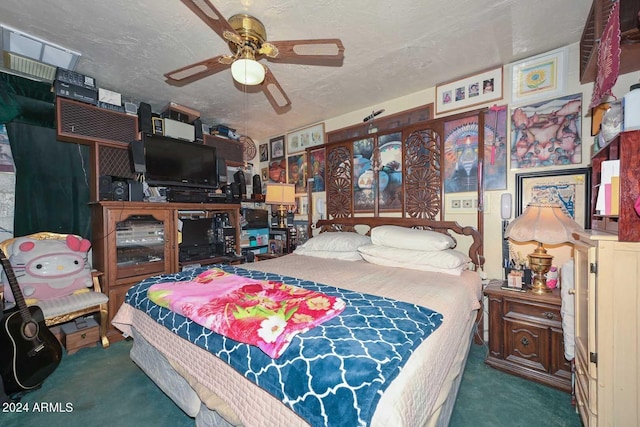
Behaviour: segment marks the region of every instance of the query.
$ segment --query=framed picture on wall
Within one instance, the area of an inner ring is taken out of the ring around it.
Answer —
[[[260,160],[260,162],[265,162],[269,161],[269,144],[265,143],[259,146]]]
[[[590,228],[591,177],[590,168],[574,168],[558,170],[524,173],[516,174],[516,198],[515,215],[519,216],[529,203],[535,202],[559,204],[565,212],[586,229]]]
[[[436,114],[452,111],[481,104],[503,99],[503,67],[494,68],[471,76],[446,83],[436,85]]]
[[[582,93],[575,94],[522,106],[516,107],[511,110],[511,169],[529,168],[551,166],[556,167],[582,163],[582,106]]]
[[[524,101],[530,101],[534,99],[549,98],[560,95],[564,92],[566,85],[566,75],[565,66],[567,55],[567,48],[560,48],[544,54],[532,57],[526,59],[512,64],[511,68],[512,72],[512,92],[511,101],[513,105]]]
[[[284,136],[281,136],[270,139],[269,143],[271,150],[271,161],[283,159],[285,156],[285,149]]]
[[[309,127],[298,130],[287,134],[286,138],[287,142],[287,153],[291,154],[303,151],[307,148],[324,144],[324,123],[320,123]]]

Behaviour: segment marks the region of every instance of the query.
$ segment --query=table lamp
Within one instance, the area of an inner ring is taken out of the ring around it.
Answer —
[[[505,236],[515,241],[520,242],[534,241],[538,242],[538,246],[534,252],[528,255],[530,269],[535,274],[531,291],[539,295],[552,291],[547,287],[545,275],[551,267],[553,256],[548,254],[542,244],[558,244],[572,241],[572,233],[583,228],[564,212],[558,204],[540,203],[530,203],[523,213],[509,224],[505,232]]]
[[[279,205],[278,209],[279,217],[279,228],[286,228],[286,218],[287,210],[286,206],[295,204],[295,184],[269,183],[267,186],[266,198],[265,203],[275,205]]]

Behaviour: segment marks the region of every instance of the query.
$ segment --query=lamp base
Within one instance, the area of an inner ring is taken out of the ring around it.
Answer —
[[[547,287],[545,274],[548,272],[552,264],[553,255],[548,255],[541,242],[534,252],[528,255],[529,265],[534,274],[531,292],[538,294],[550,293],[552,290]]]
[[[278,227],[281,228],[287,228],[287,211],[284,205],[280,205],[278,211],[279,219],[279,223]]]

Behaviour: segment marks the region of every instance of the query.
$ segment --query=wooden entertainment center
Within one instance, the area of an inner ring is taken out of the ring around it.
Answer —
[[[92,230],[93,267],[103,272],[103,290],[109,297],[108,336],[111,343],[123,338],[120,332],[111,326],[111,322],[124,300],[127,290],[134,284],[153,275],[179,272],[179,218],[185,214],[209,218],[219,213],[228,215],[230,227],[235,228],[235,252],[240,254],[240,203],[163,203],[99,200],[99,176],[108,175],[128,179],[136,178],[130,163],[129,145],[131,141],[140,140],[137,116],[99,108],[91,105],[59,97],[56,101],[57,127],[57,140],[90,146],[90,183]],[[235,166],[242,165],[242,143],[204,134],[204,144],[215,146],[217,151],[227,160],[227,165]],[[236,262],[235,258],[222,256],[203,260],[202,264]]]

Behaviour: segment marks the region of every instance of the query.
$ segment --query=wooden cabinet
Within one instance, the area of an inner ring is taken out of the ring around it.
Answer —
[[[635,200],[640,196],[640,141],[640,131],[628,131],[622,133],[608,144],[592,155],[592,213],[592,229],[608,231],[617,234],[620,241],[640,242],[640,217],[636,213],[634,209]],[[613,216],[600,215],[595,210],[598,192],[604,190],[600,188],[601,178],[601,165],[604,160],[620,160],[620,184],[619,215]]]
[[[575,392],[578,409],[583,423],[587,427],[599,426],[636,426],[640,424],[640,322],[640,242],[622,242],[613,234],[596,231],[585,231],[576,234],[574,258],[575,262]]]
[[[124,301],[125,295],[131,286],[148,277],[159,274],[179,272],[178,243],[178,216],[180,211],[199,211],[208,216],[214,213],[227,213],[235,230],[236,252],[239,253],[240,205],[234,204],[199,204],[175,203],[120,202],[111,201],[92,204],[93,248],[94,268],[104,272],[103,290],[109,297],[109,327],[107,335],[111,341],[122,339],[120,332],[111,325],[111,321]]]
[[[485,290],[489,306],[489,350],[486,363],[494,368],[569,392],[571,388],[571,365],[564,357],[564,341],[560,313],[561,301],[559,291],[542,295],[537,295],[530,292],[520,292],[501,289],[502,282],[491,282]]]

